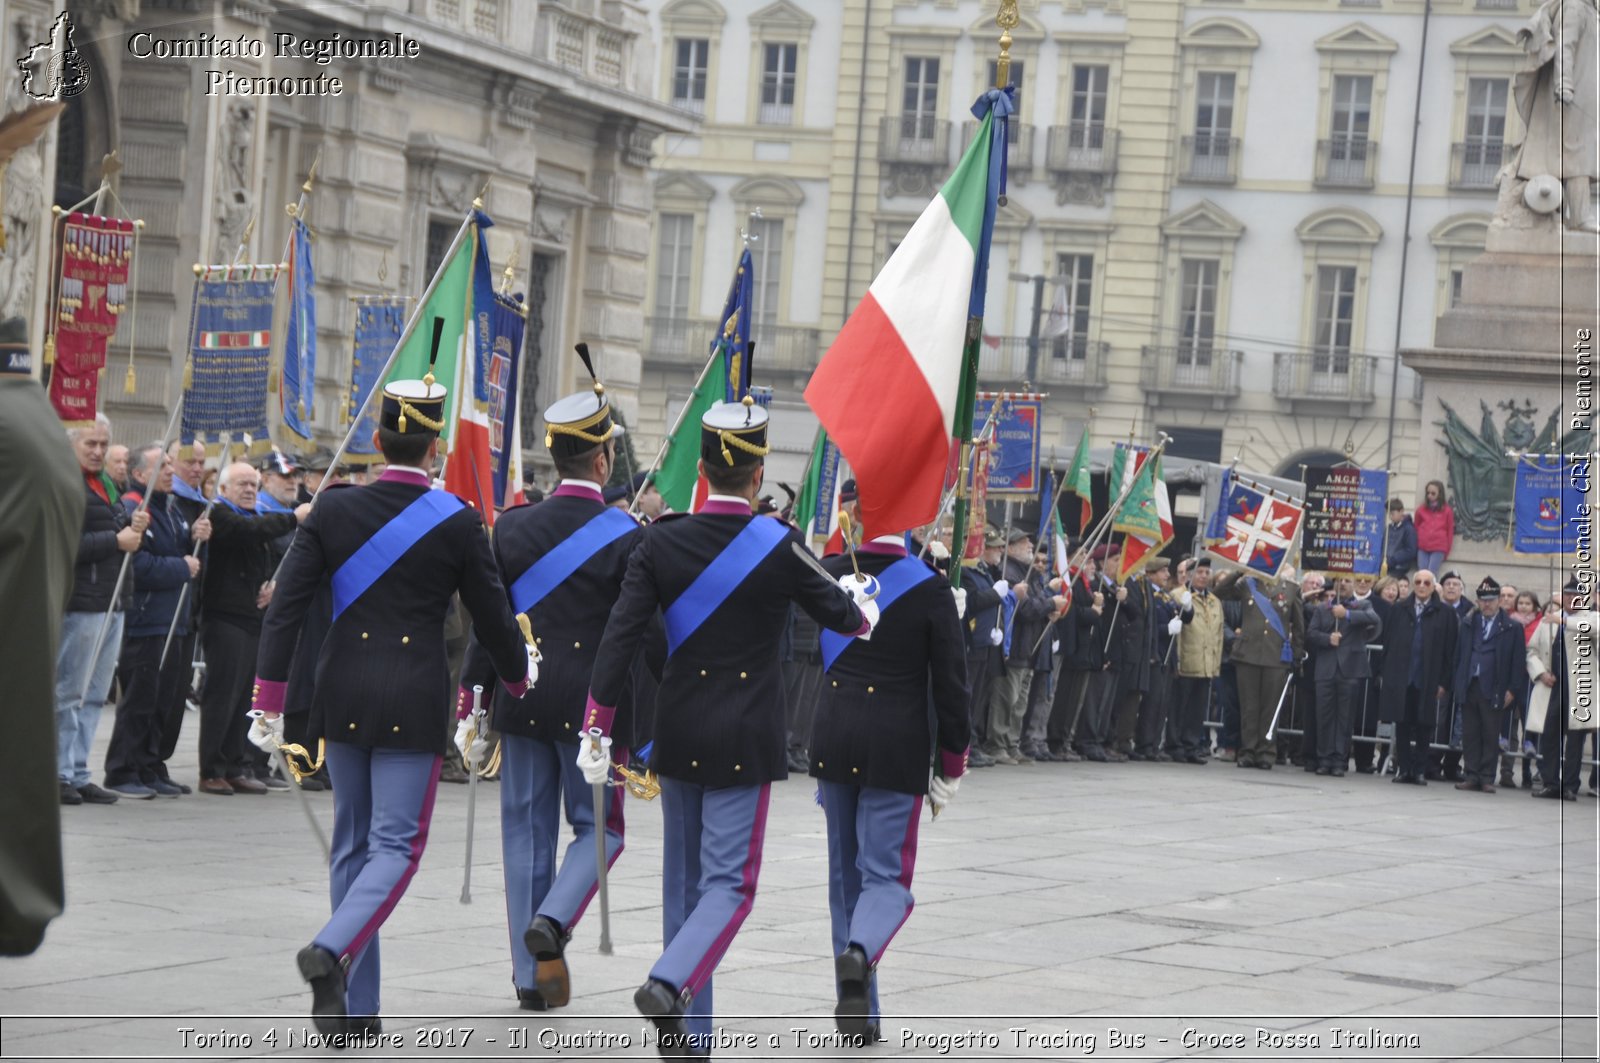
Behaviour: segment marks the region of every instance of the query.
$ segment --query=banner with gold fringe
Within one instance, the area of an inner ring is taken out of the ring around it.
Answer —
[[[268,383],[274,302],[274,284],[279,266],[267,265],[197,267],[190,333],[190,363],[185,373],[186,394],[179,438],[186,443],[196,438],[251,437],[248,453],[264,453],[271,449],[267,420]]]
[[[343,459],[352,464],[369,464],[382,460],[371,438],[377,427],[381,403],[366,404],[367,396],[376,384],[389,354],[401,337],[410,301],[410,297],[359,297],[356,307],[356,326],[354,331],[351,376],[344,421],[348,425],[352,411],[365,409],[361,421],[350,439]]]
[[[75,212],[64,217],[59,234],[59,270],[54,279],[55,295],[50,337],[46,345],[46,364],[52,366],[49,393],[53,407],[67,426],[92,425],[97,411],[100,371],[106,366],[107,350],[129,298],[129,278],[135,243],[134,221]]]

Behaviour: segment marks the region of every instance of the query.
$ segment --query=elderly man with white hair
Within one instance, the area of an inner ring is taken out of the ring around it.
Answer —
[[[83,478],[86,502],[72,589],[63,626],[56,673],[57,764],[61,804],[115,804],[118,796],[91,782],[87,755],[110,687],[122,640],[125,609],[131,600],[132,582],[125,580],[119,600],[112,602],[123,557],[139,550],[148,521],[147,513],[126,513],[120,504],[120,494],[105,467],[112,425],[103,414],[91,425],[71,427],[67,434]],[[106,629],[97,654],[94,647],[103,625]]]
[[[213,510],[207,577],[202,583],[205,622],[201,634],[207,663],[207,681],[202,698],[199,748],[201,792],[219,796],[266,793],[268,789],[287,789],[287,781],[256,779],[245,741],[255,665],[264,612],[271,599],[274,564],[271,541],[294,530],[312,509],[308,502],[286,513],[256,513],[261,474],[249,463],[239,462],[224,466],[219,481],[219,499]]]

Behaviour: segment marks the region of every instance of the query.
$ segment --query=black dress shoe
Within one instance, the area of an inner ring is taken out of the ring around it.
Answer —
[[[298,952],[297,963],[301,975],[313,990],[312,1016],[318,1032],[326,1036],[342,1033],[347,1029],[347,1017],[345,975],[336,957],[326,949],[313,945],[309,945]]]
[[[1317,767],[1313,770],[1315,774],[1321,776],[1328,776],[1332,774],[1332,770],[1325,767]]]
[[[1412,785],[1420,786],[1424,786],[1428,785],[1428,780],[1422,775],[1413,774],[1407,777],[1407,782]]]
[[[841,1037],[842,1041],[852,1047],[870,1047],[885,1040],[881,1032],[881,1027],[879,1023],[869,1023],[862,1035],[857,1036]]]
[[[382,1033],[382,1022],[380,1016],[360,1016],[346,1019],[348,1035],[355,1038],[374,1037]]]
[[[837,1028],[846,1038],[864,1038],[868,1028],[869,997],[868,992],[871,967],[864,951],[859,945],[851,944],[836,958],[835,967],[838,1002],[835,1009]]]
[[[637,1010],[655,1025],[658,1037],[658,1051],[664,1059],[691,1059],[696,1057],[690,1046],[687,1026],[683,1018],[684,1000],[682,994],[676,993],[670,985],[657,979],[649,979],[634,993],[634,1002]]]
[[[567,938],[553,920],[543,916],[535,916],[524,935],[524,944],[536,960],[535,982],[538,991],[548,1007],[563,1007],[570,1001],[570,981],[568,968],[564,958],[564,948]]]
[[[1260,759],[1253,762],[1253,767],[1264,770],[1271,770],[1274,766],[1274,761],[1266,759]]]
[[[518,1005],[521,1010],[537,1011],[542,1012],[547,1010],[547,1004],[544,999],[536,989],[528,989],[516,986]]]
[[[1336,768],[1331,770],[1330,774],[1334,777],[1338,777],[1341,778],[1346,776],[1346,770],[1341,768]]]
[[[1391,779],[1391,784],[1405,784],[1410,781],[1410,777],[1408,773],[1396,773]]]
[[[1186,763],[1194,765],[1203,765],[1207,763],[1208,758],[1200,755],[1190,755],[1184,758]]]
[[[116,803],[119,799],[118,794],[102,788],[91,782],[78,788],[78,792],[85,803],[107,805]]]
[[[60,804],[65,805],[82,805],[84,801],[83,797],[70,782],[59,781],[59,790]]]

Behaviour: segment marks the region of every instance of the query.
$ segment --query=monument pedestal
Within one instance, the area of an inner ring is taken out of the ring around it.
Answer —
[[[1564,452],[1574,441],[1574,428],[1592,427],[1597,367],[1594,348],[1600,340],[1600,235],[1563,231],[1556,215],[1538,215],[1521,206],[1519,190],[1503,187],[1500,208],[1489,229],[1485,253],[1465,266],[1460,303],[1438,318],[1433,348],[1401,350],[1402,361],[1422,377],[1422,441],[1416,485],[1395,485],[1395,492],[1414,510],[1429,480],[1442,480],[1456,513],[1456,541],[1444,568],[1459,570],[1470,591],[1485,575],[1532,590],[1545,599],[1566,580],[1574,556],[1523,555],[1509,549],[1514,458],[1507,452]]]

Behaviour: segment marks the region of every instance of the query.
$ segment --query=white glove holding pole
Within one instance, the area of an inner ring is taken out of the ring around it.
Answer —
[[[859,606],[864,604],[876,598],[880,589],[879,583],[875,578],[864,573],[858,578],[853,572],[839,577],[837,581],[839,585],[852,599]]]
[[[1191,605],[1193,597],[1192,591],[1188,587],[1183,587],[1175,597],[1176,600],[1181,607],[1187,608]]]
[[[284,730],[283,719],[281,715],[269,718],[260,710],[250,710],[248,715],[254,720],[247,733],[248,740],[255,746],[270,755],[276,752],[284,740]]]
[[[936,539],[929,542],[927,546],[927,551],[929,556],[936,561],[946,561],[950,556],[950,552],[941,541]]]
[[[958,619],[964,619],[967,606],[967,591],[963,588],[953,588],[952,591],[958,615]]]
[[[991,629],[989,639],[991,646],[998,647],[1002,645],[1004,641],[1004,636],[1003,632],[999,627]]]
[[[1010,583],[1003,578],[994,582],[993,589],[1003,598],[1010,590]]]
[[[539,676],[539,663],[542,659],[542,655],[535,645],[529,643],[527,647],[528,665],[528,673],[527,680],[528,688],[532,689],[536,684]]]
[[[869,629],[858,637],[864,641],[870,641],[872,631],[878,624],[881,613],[878,603],[874,599],[857,604]]]
[[[592,736],[585,736],[579,741],[576,764],[589,785],[602,785],[608,782],[610,771],[610,761],[609,752],[612,742],[609,737],[600,737],[597,742]]]
[[[458,721],[454,739],[456,746],[464,761],[474,768],[478,767],[489,753],[490,744],[481,728],[482,721],[472,714]]]
[[[941,808],[949,805],[953,800],[960,786],[960,778],[947,778],[935,775],[930,781],[929,792],[929,798],[933,805]]]
[[[1168,621],[1167,630],[1169,636],[1177,636],[1181,631],[1184,623],[1180,617],[1173,617]]]

